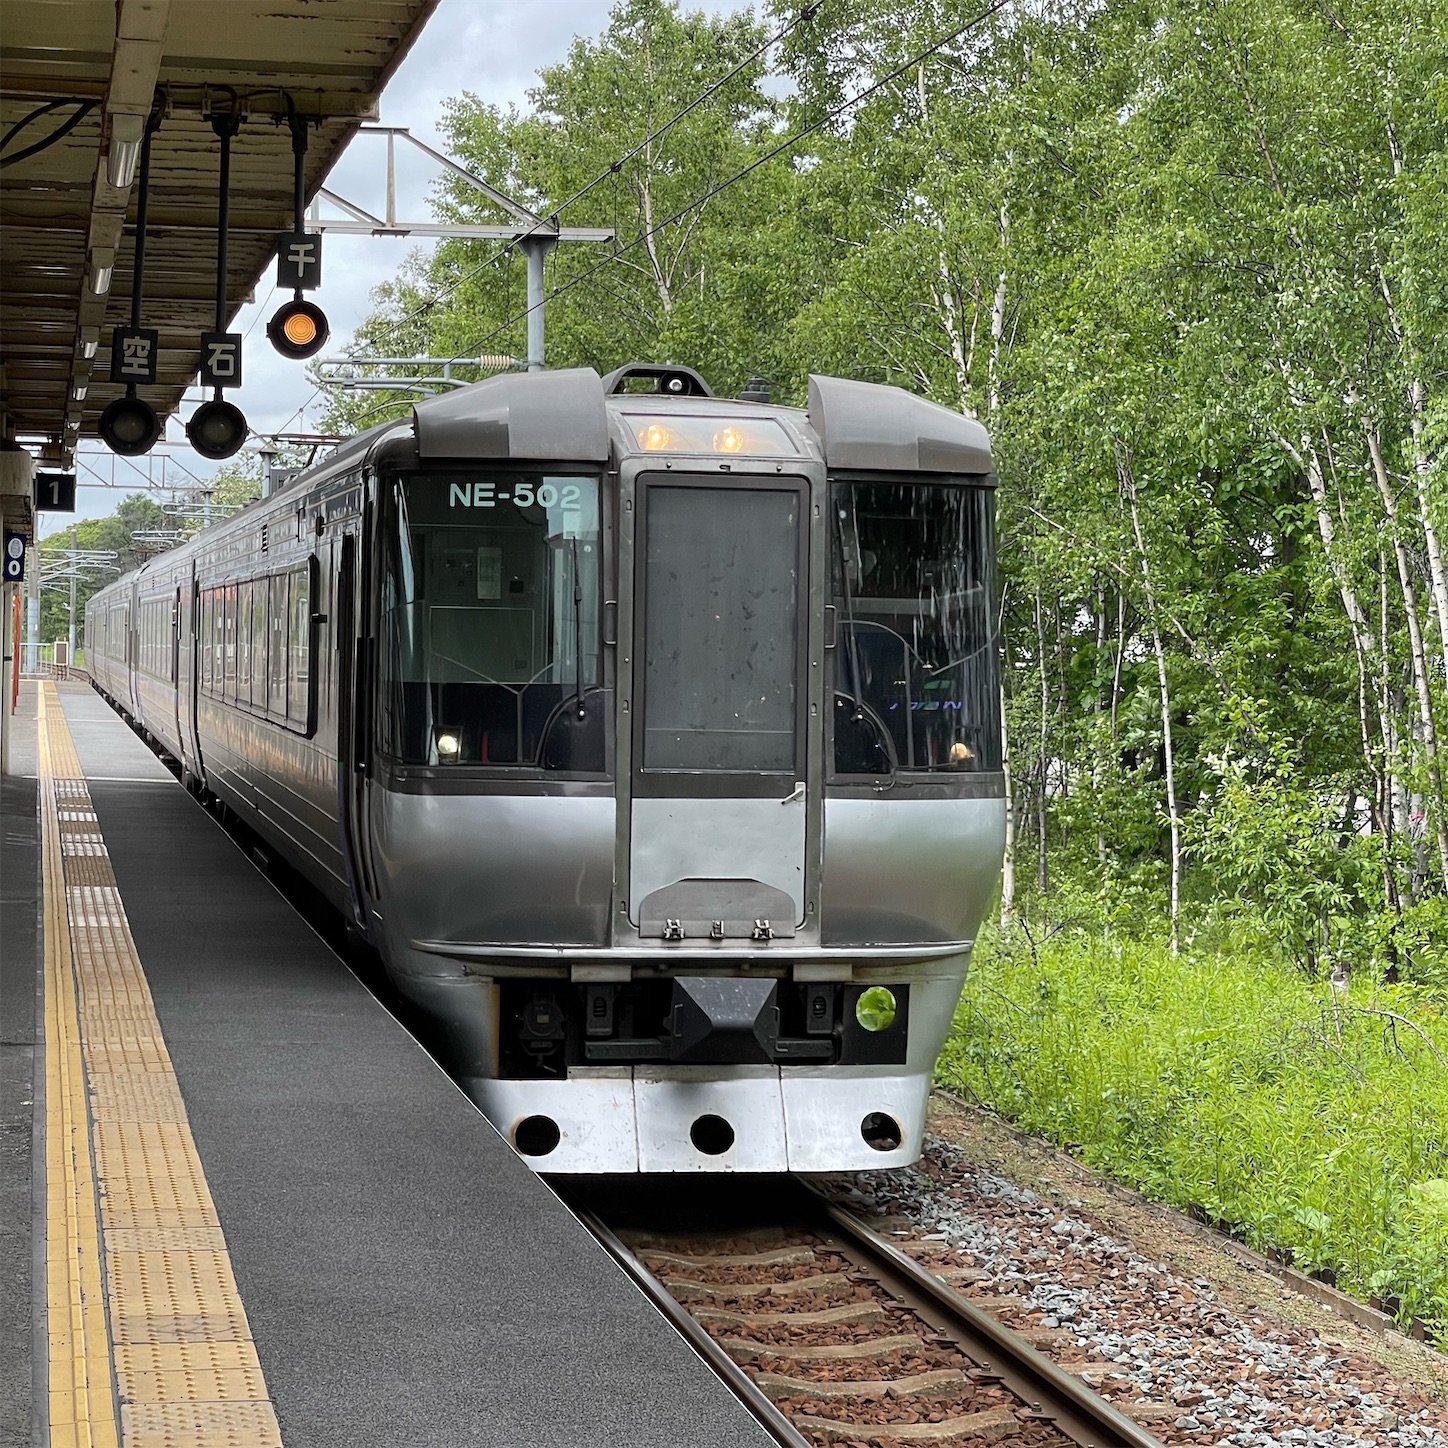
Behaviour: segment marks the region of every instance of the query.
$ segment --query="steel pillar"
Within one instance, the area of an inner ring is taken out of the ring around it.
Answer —
[[[547,253],[558,241],[558,237],[545,234],[535,234],[521,238],[518,244],[527,261],[527,367],[530,372],[542,371],[545,365],[544,303],[545,299],[544,264]]]

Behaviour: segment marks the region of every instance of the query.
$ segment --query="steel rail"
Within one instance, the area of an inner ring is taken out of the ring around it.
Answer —
[[[861,1264],[891,1293],[944,1328],[966,1354],[1013,1393],[1042,1420],[1049,1422],[1083,1448],[1162,1448],[1161,1441],[1099,1397],[1075,1376],[1032,1347],[850,1212],[834,1204],[807,1181],[799,1182],[817,1199],[833,1224],[860,1248]]]
[[[674,1298],[637,1256],[592,1212],[575,1203],[569,1207],[658,1309],[734,1392],[763,1427],[785,1448],[813,1448],[813,1444],[794,1427],[787,1417],[759,1388],[754,1381],[705,1330],[680,1302]]]

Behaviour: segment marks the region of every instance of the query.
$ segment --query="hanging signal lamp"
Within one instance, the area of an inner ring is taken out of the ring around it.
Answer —
[[[281,355],[293,360],[303,360],[316,354],[326,343],[329,337],[328,322],[322,308],[298,296],[277,311],[268,322],[267,335],[273,346]]]
[[[271,316],[266,330],[273,347],[287,359],[302,360],[313,356],[329,341],[329,325],[323,309],[303,298],[302,291],[315,289],[321,285],[321,234],[305,232],[305,197],[304,160],[308,144],[307,119],[289,108],[287,121],[291,131],[294,175],[294,232],[279,234],[276,245],[278,288],[292,288],[294,297]]]
[[[138,384],[154,385],[157,375],[158,331],[141,327],[150,164],[152,138],[160,124],[160,111],[153,111],[147,119],[140,142],[138,201],[129,328],[113,328],[110,373],[112,382],[125,382],[125,393],[111,402],[102,413],[99,424],[100,437],[111,450],[126,457],[148,453],[161,435],[162,427],[154,408],[137,394]]]
[[[234,108],[209,118],[220,142],[220,157],[215,330],[201,334],[200,383],[214,389],[212,399],[198,407],[186,424],[187,437],[197,452],[208,459],[220,460],[234,455],[244,443],[249,427],[240,409],[223,399],[223,389],[242,385],[242,334],[225,332],[227,304],[227,260],[229,217],[230,144],[240,127],[240,112]]]

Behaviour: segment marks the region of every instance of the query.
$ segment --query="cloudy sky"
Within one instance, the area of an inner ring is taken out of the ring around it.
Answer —
[[[381,122],[406,127],[420,139],[441,150],[437,126],[446,98],[470,90],[489,102],[526,104],[526,91],[539,68],[562,59],[575,35],[596,36],[606,27],[612,0],[546,0],[521,6],[514,0],[443,0],[382,96]],[[305,364],[280,359],[265,341],[265,320],[283,298],[272,292],[269,267],[253,303],[242,310],[235,327],[248,335],[245,356],[246,387],[227,393],[257,431],[310,431],[318,424],[321,404],[305,376]],[[194,388],[166,432],[170,446],[159,446],[149,458],[119,459],[95,439],[83,443],[79,459],[78,517],[108,516],[129,489],[145,490],[148,480],[185,485],[215,470],[186,446],[183,421],[202,394]],[[345,351],[352,329],[370,312],[370,289],[393,274],[417,243],[406,239],[330,236],[325,243],[325,286],[314,296],[330,317],[332,336],[323,356]],[[376,213],[383,209],[382,173],[386,148],[379,138],[358,137],[333,170],[328,188]],[[438,169],[418,152],[405,169],[402,148],[398,149],[399,214],[426,218],[425,197]],[[727,13],[745,7],[747,0],[687,0],[688,8]]]

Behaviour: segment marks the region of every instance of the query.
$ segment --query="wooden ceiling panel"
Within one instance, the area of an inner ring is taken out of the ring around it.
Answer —
[[[163,415],[173,411],[198,367],[199,335],[213,326],[219,147],[204,110],[226,108],[235,90],[244,121],[233,144],[227,318],[251,297],[270,264],[274,235],[292,226],[292,159],[284,90],[300,112],[326,116],[312,131],[304,174],[310,198],[361,120],[375,115],[378,95],[439,0],[7,0],[0,50],[0,134],[48,100],[88,99],[94,106],[65,137],[26,160],[0,165],[0,365],[4,366],[6,419],[22,437],[54,441],[68,453],[77,435],[64,427],[75,387],[86,387],[80,433],[92,434],[104,405],[121,390],[107,379],[110,330],[129,321],[136,195],[110,189],[104,163],[112,130],[160,91],[165,117],[153,145],[143,324],[161,331],[159,383],[144,393]],[[97,299],[85,287],[95,246],[116,248],[110,291]],[[61,105],[16,134],[10,153],[49,136],[74,110]],[[93,361],[82,357],[82,329],[99,328],[98,347]]]

